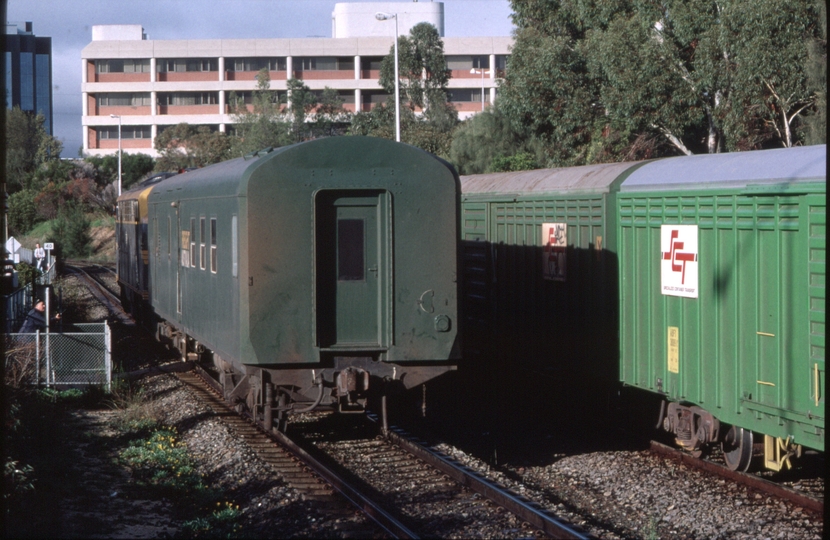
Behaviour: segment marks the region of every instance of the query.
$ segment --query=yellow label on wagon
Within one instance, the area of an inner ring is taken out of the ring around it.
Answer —
[[[679,373],[679,327],[670,326],[668,329],[668,371],[672,373]]]

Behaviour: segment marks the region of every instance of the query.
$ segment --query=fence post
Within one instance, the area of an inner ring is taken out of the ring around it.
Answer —
[[[107,393],[111,392],[112,374],[111,342],[111,330],[108,322],[105,322],[104,326],[105,344],[104,354],[107,386]]]
[[[39,389],[40,375],[40,367],[39,344],[39,336],[36,336],[36,359],[35,357],[36,362],[35,383],[35,387]]]

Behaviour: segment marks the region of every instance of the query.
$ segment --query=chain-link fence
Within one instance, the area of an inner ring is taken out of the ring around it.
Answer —
[[[7,385],[18,385],[73,386],[105,385],[109,391],[112,380],[111,341],[111,331],[107,323],[93,323],[89,324],[63,325],[62,332],[39,332],[32,334],[5,334],[5,375]]]

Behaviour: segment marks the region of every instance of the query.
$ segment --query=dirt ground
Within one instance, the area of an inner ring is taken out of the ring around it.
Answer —
[[[73,409],[53,418],[43,418],[44,433],[35,435],[29,442],[36,474],[34,497],[27,497],[22,507],[11,509],[5,525],[6,538],[161,538],[174,536],[180,530],[166,500],[149,500],[142,497],[141,489],[130,482],[130,472],[117,462],[116,432],[109,426],[115,411],[106,409],[96,410]]]

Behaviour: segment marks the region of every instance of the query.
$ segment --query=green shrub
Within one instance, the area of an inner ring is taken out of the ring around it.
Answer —
[[[30,190],[24,190],[11,194],[8,198],[8,221],[9,233],[14,236],[19,236],[28,232],[36,223],[38,219],[37,210],[35,199],[37,192]]]
[[[52,234],[48,240],[56,244],[56,258],[88,258],[91,254],[90,221],[79,207],[71,204],[61,209],[52,227]]]

